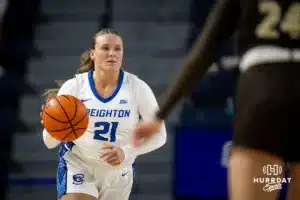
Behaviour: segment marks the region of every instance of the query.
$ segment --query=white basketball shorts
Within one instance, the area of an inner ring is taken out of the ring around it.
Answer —
[[[61,145],[59,153],[59,163],[57,177],[57,184],[58,200],[64,195],[68,193],[82,193],[90,195],[100,200],[128,200],[131,190],[133,182],[134,171],[132,166],[128,167],[113,167],[85,159],[85,158],[71,151],[72,143],[66,143],[63,145]]]

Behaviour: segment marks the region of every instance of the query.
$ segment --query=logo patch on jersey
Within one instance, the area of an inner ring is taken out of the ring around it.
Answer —
[[[84,174],[77,174],[73,175],[73,184],[76,185],[81,185],[83,183],[84,179]]]
[[[120,103],[118,104],[127,104],[128,103],[127,100],[120,100]]]
[[[81,99],[81,102],[85,102],[91,100],[93,98],[88,98],[90,99]]]

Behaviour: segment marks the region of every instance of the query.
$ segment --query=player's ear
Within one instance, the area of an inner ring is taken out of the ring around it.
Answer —
[[[89,55],[92,60],[94,60],[95,54],[93,49],[92,49],[90,50],[89,51]]]

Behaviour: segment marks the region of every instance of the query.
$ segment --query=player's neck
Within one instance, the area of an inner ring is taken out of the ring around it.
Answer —
[[[95,72],[93,76],[94,82],[96,87],[99,88],[109,88],[116,87],[118,83],[119,75],[119,71],[117,72],[107,72],[100,70],[102,71],[98,70],[100,71]]]

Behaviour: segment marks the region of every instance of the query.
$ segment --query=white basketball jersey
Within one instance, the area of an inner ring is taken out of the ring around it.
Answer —
[[[89,114],[89,123],[87,131],[78,139],[73,142],[81,152],[86,156],[96,160],[100,160],[101,149],[106,142],[114,143],[119,146],[123,146],[128,144],[130,135],[137,124],[139,120],[139,115],[144,115],[146,118],[151,116],[157,108],[157,103],[151,90],[146,83],[141,80],[134,75],[123,71],[121,71],[119,81],[117,87],[112,95],[106,98],[101,97],[96,90],[92,76],[93,76],[93,72],[84,73],[75,76],[75,78],[69,80],[63,85],[58,94],[58,95],[69,94],[78,97],[85,105]],[[149,110],[149,112],[143,113],[143,110]],[[143,107],[153,108],[151,109],[143,109]]]
[[[125,155],[125,164],[132,164],[137,156],[143,154],[150,152],[162,146],[166,141],[166,129],[164,123],[159,132],[140,148],[134,148],[130,143],[130,137],[139,120],[140,116],[145,121],[152,119],[158,107],[156,99],[150,87],[143,81],[136,76],[127,72],[121,71],[117,87],[112,95],[106,98],[101,97],[96,90],[93,79],[93,71],[76,75],[75,77],[66,81],[60,89],[58,95],[68,94],[79,98],[85,105],[89,114],[89,123],[86,132],[79,138],[72,142],[75,144],[72,151],[80,153],[83,156],[96,161],[104,162],[100,158],[103,152],[102,147],[109,142],[121,148]],[[56,147],[61,142],[56,140],[44,129],[43,134],[43,139],[47,147],[52,148]]]

